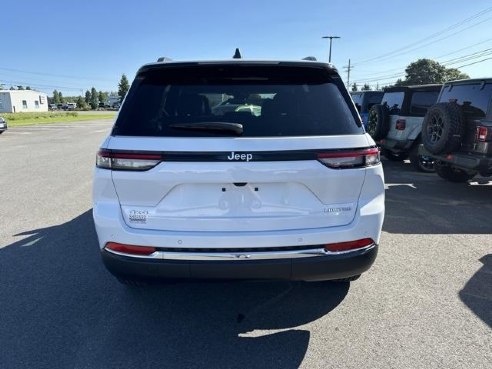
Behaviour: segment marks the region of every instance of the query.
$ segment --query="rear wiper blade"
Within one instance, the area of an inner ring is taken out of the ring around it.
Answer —
[[[239,123],[225,122],[193,122],[189,123],[177,123],[168,125],[170,128],[183,129],[197,130],[220,131],[230,131],[238,135],[242,135],[243,131],[243,125]]]

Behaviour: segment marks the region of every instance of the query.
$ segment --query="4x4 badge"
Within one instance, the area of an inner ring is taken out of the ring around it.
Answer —
[[[238,161],[245,161],[250,162],[248,161],[252,160],[253,156],[252,154],[247,154],[243,153],[241,154],[233,152],[231,152],[230,156],[227,156],[227,159],[231,161],[233,160]]]

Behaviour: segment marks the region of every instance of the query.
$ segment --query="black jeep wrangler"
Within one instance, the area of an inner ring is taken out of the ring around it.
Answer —
[[[473,79],[448,82],[444,84],[437,103],[429,109],[424,119],[422,130],[422,138],[423,144],[420,148],[420,154],[432,157],[435,161],[435,168],[438,175],[451,182],[466,182],[478,174],[487,177],[492,175],[492,78],[486,79]]]

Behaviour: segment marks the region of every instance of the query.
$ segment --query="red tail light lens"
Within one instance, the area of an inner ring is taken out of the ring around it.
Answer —
[[[101,168],[115,170],[125,170],[144,171],[152,168],[162,161],[162,156],[158,154],[123,152],[113,152],[109,150],[101,150],[97,153],[96,160],[96,167]]]
[[[318,160],[328,167],[336,169],[343,169],[373,166],[380,163],[380,154],[378,148],[369,148],[367,149],[348,151],[322,153],[318,153]]]
[[[152,247],[142,246],[129,245],[112,242],[110,242],[106,244],[105,248],[109,250],[127,254],[140,255],[149,255],[155,252],[156,248]]]
[[[477,141],[481,142],[485,142],[487,141],[488,131],[488,127],[480,126],[476,128],[476,137]]]
[[[398,119],[395,126],[396,130],[405,130],[406,126],[406,120],[404,119]]]
[[[324,245],[324,249],[327,251],[337,252],[344,251],[348,251],[363,248],[369,246],[374,245],[374,241],[373,240],[369,238],[364,238],[366,239],[363,239],[352,241],[337,243],[328,244]]]

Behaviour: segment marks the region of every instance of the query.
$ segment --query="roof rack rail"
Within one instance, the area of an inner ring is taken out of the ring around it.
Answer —
[[[167,62],[172,61],[172,59],[168,57],[159,57],[157,60],[157,62]]]
[[[317,61],[316,57],[312,56],[308,56],[304,58],[301,60],[313,61]]]

